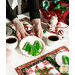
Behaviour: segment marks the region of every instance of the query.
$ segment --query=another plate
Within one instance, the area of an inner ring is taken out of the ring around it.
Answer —
[[[57,54],[55,58],[58,65],[62,66],[63,65],[64,65],[62,58],[63,55],[65,55],[69,57],[69,52],[65,51],[63,52],[61,52]]]
[[[22,39],[19,46],[22,53],[27,56],[30,57],[38,57],[42,55],[45,49],[45,44],[42,40],[35,36],[27,36],[26,38]],[[28,54],[28,52],[26,52],[26,51],[22,49],[26,42],[30,42],[31,45],[33,45],[36,40],[38,40],[42,46],[43,48],[37,56],[33,56]]]

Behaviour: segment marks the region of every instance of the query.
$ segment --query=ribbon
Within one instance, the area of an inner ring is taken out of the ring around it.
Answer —
[[[42,1],[41,6],[42,4],[43,9],[45,9],[47,11],[50,4],[49,1]]]
[[[56,3],[60,1],[61,0],[51,0],[52,2],[56,4]]]
[[[62,13],[66,12],[64,11],[70,8],[69,7],[63,6],[62,7],[59,3],[53,10],[54,10],[62,8]]]

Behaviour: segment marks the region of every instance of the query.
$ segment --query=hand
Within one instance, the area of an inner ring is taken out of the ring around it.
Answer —
[[[28,36],[29,35],[25,30],[22,22],[19,21],[18,18],[15,18],[13,21],[14,25],[15,23],[16,31],[16,35],[18,38],[20,40],[26,36],[27,35]]]
[[[40,38],[42,38],[43,34],[43,32],[41,24],[40,19],[33,19],[32,24],[33,22],[33,26],[32,30],[34,35]]]

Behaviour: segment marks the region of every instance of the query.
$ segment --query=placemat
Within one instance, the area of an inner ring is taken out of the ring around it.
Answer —
[[[23,22],[24,27],[26,31],[30,34],[32,33],[31,28],[32,30],[32,23],[28,17],[26,17],[19,20],[22,22]],[[10,22],[6,23],[6,34],[9,35],[16,35],[16,29],[14,24]]]
[[[67,74],[63,74],[59,72],[59,68],[60,66],[55,62],[55,58],[56,54],[57,54],[64,51],[68,51],[69,53],[69,49],[67,47],[63,46],[59,47],[59,48],[48,53],[42,56],[41,57],[29,62],[22,65],[14,69],[17,71],[18,75],[69,75]]]

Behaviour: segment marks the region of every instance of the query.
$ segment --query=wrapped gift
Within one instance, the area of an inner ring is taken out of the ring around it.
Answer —
[[[46,18],[44,19],[49,20],[47,22],[50,20],[50,15],[55,14],[57,14],[58,18],[58,21],[61,22],[65,22],[66,24],[65,19],[66,17],[69,13],[69,3],[63,1],[59,1],[55,3],[52,1],[56,1],[55,0],[51,1],[53,0],[46,0],[49,1],[45,3],[45,2],[42,4],[40,4],[40,8],[43,18]],[[44,0],[40,2],[46,1]],[[47,3],[47,4],[46,5],[46,3]]]
[[[53,2],[51,5],[48,9],[48,11],[53,10],[53,12],[57,14],[58,18],[59,23],[60,22],[64,22],[65,18],[69,13],[69,4],[63,1],[59,1],[57,4],[53,4]]]
[[[68,14],[65,19],[64,22],[65,23],[68,25],[69,25],[69,14]]]
[[[62,22],[69,24],[67,23],[69,23],[69,19],[68,18],[70,17],[66,17],[69,15],[69,3],[63,1],[55,0],[42,0],[40,5],[41,15],[41,20],[43,23],[44,24],[48,26],[49,27],[47,27],[50,33],[55,33],[59,35],[63,35],[64,31],[63,33],[63,30],[60,29],[61,24],[59,23]],[[58,2],[53,2],[53,1],[57,1]]]

